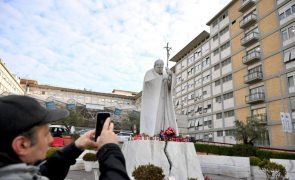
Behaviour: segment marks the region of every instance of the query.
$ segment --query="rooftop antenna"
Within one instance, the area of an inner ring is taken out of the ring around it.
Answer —
[[[169,51],[172,50],[172,47],[169,47],[169,42],[167,42],[167,44],[164,48],[166,49],[167,55],[167,66],[168,68],[168,63],[170,54]]]

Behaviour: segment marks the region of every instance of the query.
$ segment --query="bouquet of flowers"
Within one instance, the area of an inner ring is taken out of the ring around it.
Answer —
[[[176,130],[173,128],[169,127],[164,131],[164,135],[167,137],[171,137],[170,138],[175,136],[176,134]]]

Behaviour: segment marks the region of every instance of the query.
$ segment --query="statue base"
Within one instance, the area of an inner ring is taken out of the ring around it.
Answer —
[[[168,178],[180,180],[186,180],[190,178],[196,178],[200,180],[204,179],[202,173],[199,159],[198,159],[195,148],[193,143],[187,142],[178,142],[168,141],[166,151],[171,163],[171,171],[170,168],[170,164],[164,151],[165,145],[165,141],[141,140],[136,140],[134,141],[128,141],[123,144],[122,151],[125,157],[126,161],[127,172],[130,178],[133,179],[132,174],[136,167],[140,165],[145,165],[152,164],[158,166],[162,168],[166,178]]]

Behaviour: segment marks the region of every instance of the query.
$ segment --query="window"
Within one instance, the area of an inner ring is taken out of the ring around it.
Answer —
[[[217,49],[213,51],[213,54],[214,56],[218,54],[219,53],[219,49]]]
[[[195,53],[195,58],[202,56],[201,55],[201,50],[197,50]]]
[[[257,75],[253,73],[260,72],[262,72],[262,65],[258,65],[260,66],[257,66],[253,68],[248,70],[248,75],[252,74],[253,75]]]
[[[230,42],[228,42],[226,43],[220,47],[221,51],[225,50],[226,49],[230,46]]]
[[[221,84],[221,80],[217,80],[216,82],[215,80],[215,86],[219,86]]]
[[[288,79],[288,86],[290,87],[294,87],[294,76],[289,76]]]
[[[232,80],[232,75],[231,74],[222,78],[223,83],[227,82]]]
[[[289,49],[284,51],[284,62],[292,61],[295,60],[295,47],[293,47]]]
[[[290,38],[294,37],[295,31],[293,26],[289,27],[288,30],[289,38]]]
[[[226,136],[233,136],[234,135],[234,131],[232,130],[226,130],[225,133]]]
[[[286,30],[284,30],[283,32],[282,30],[283,41],[289,40],[288,39],[288,34]]]
[[[213,28],[218,24],[218,20],[215,20],[212,24]]]
[[[223,131],[217,131],[217,137],[219,137],[223,136]]]
[[[220,68],[220,64],[218,64],[214,66],[214,71],[218,70]]]
[[[229,27],[228,26],[226,27],[220,31],[220,36],[221,36],[227,32],[229,31]]]
[[[222,113],[217,113],[216,115],[216,119],[221,119],[222,117]]]
[[[217,96],[216,98],[215,96],[215,102],[217,103],[221,103],[222,99],[221,96]]]
[[[233,92],[229,92],[231,93],[227,93],[223,95],[223,99],[225,100],[229,99],[233,97]]]
[[[233,117],[234,115],[234,110],[230,110],[232,111],[228,111],[224,112],[224,116],[225,118],[229,117]]]
[[[218,39],[218,35],[217,33],[214,37],[213,35],[213,41],[216,41]]]
[[[288,39],[294,38],[295,34],[295,23],[292,24],[285,28],[281,30],[283,41],[290,40]]]
[[[280,21],[284,19],[285,18],[285,14],[284,13],[280,13],[282,14],[279,14],[279,19]]]
[[[264,86],[259,86],[261,87],[258,87],[250,89],[250,94],[252,95],[253,94],[260,93],[264,93]]]
[[[194,68],[193,67],[187,70],[189,71],[187,72],[188,76],[192,75],[193,73]]]
[[[222,64],[222,68],[223,67],[231,63],[231,59],[229,58],[225,60],[220,64]]]
[[[204,67],[210,64],[210,58],[208,56],[204,61],[203,59],[202,66]]]
[[[227,10],[220,18],[220,20],[221,20],[225,19],[228,15],[228,14]]]
[[[291,9],[287,9],[285,12],[286,16],[287,17],[292,14],[291,11]]]

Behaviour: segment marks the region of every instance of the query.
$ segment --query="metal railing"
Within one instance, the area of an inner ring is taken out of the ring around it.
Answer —
[[[262,123],[267,123],[267,115],[265,114],[257,114],[255,115],[249,116],[248,115],[247,120],[251,121],[252,120],[258,120]]]
[[[263,92],[258,92],[256,93],[249,94],[247,97],[246,95],[245,99],[246,103],[253,103],[263,101],[265,100],[265,93]]]
[[[242,46],[247,45],[259,39],[259,33],[257,32],[252,32],[246,35],[241,39],[241,44],[244,45]]]
[[[252,24],[253,23],[257,21],[257,15],[255,14],[252,14],[248,15],[241,20],[240,23],[240,27],[243,28],[247,26]]]
[[[248,53],[244,56],[243,56],[242,60],[244,64],[246,64],[252,62],[253,59],[253,61],[261,58],[261,56],[260,51],[254,51],[249,53]]]
[[[248,9],[255,4],[255,0],[247,0],[243,1],[239,10],[240,12],[244,12]]]
[[[248,74],[249,75],[244,76],[244,81],[245,83],[249,83],[257,80],[261,80],[263,79],[263,75],[262,71],[255,71]]]

